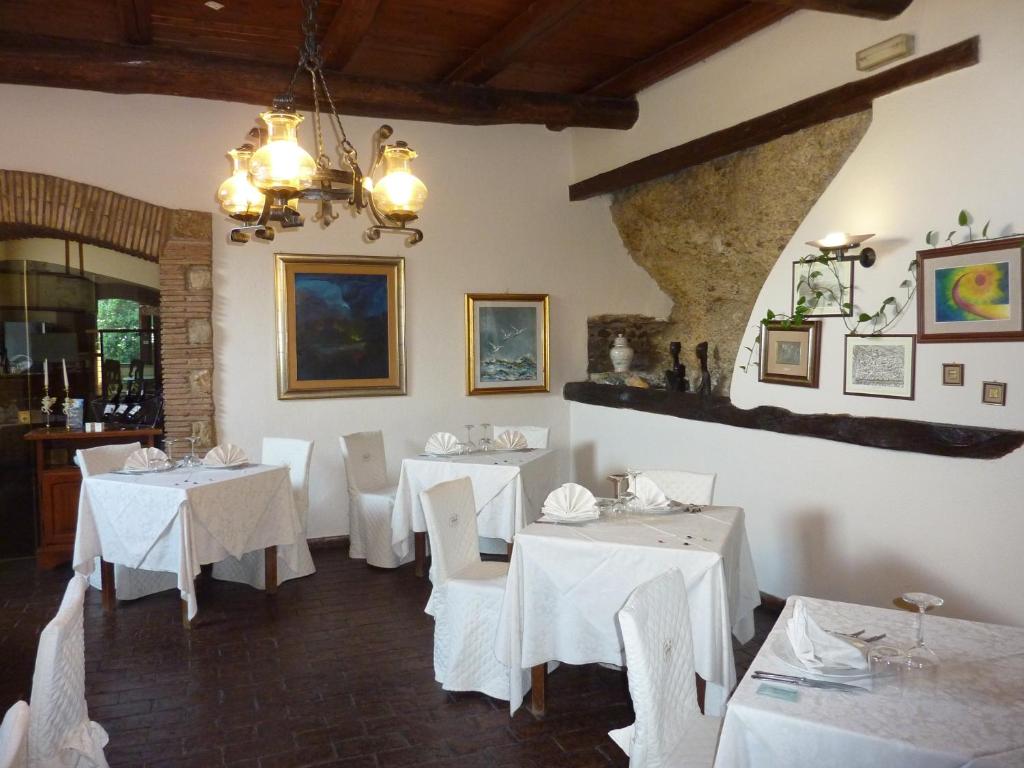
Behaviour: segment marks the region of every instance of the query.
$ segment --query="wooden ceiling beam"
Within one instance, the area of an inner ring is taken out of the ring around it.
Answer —
[[[756,1],[786,7],[792,10],[813,10],[883,20],[891,19],[902,13],[910,4],[913,0],[754,0]]]
[[[294,68],[265,62],[183,52],[155,47],[141,48],[131,46],[0,32],[0,82],[80,89],[122,94],[164,94],[267,106],[275,94],[286,91]],[[515,91],[457,84],[444,86],[376,80],[326,71],[325,76],[336,102],[346,114],[474,125],[520,123],[629,129],[638,118],[637,100],[595,96]],[[299,108],[309,109],[312,101],[303,90],[296,98]]]
[[[342,71],[351,59],[360,43],[372,24],[380,4],[380,0],[342,0],[335,13],[322,39],[321,46],[325,68]]]
[[[588,89],[587,93],[594,95],[621,96],[632,95],[661,80],[701,61],[792,13],[793,9],[758,3],[751,3],[724,16],[683,39],[634,64]]]
[[[479,84],[486,83],[506,67],[518,53],[552,31],[584,4],[585,0],[536,0],[444,78],[443,83],[461,82]]]
[[[802,129],[871,108],[874,99],[902,88],[976,64],[979,60],[980,39],[976,36],[948,47],[912,60],[878,74],[853,81],[752,119],[648,156],[573,184],[569,188],[570,200],[575,201],[613,192],[678,172],[723,156],[759,145]]]
[[[135,45],[148,45],[153,41],[152,13],[151,0],[117,0],[118,15],[120,26],[120,36],[123,42]]]

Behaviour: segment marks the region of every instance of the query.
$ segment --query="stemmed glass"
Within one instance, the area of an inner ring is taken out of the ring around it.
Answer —
[[[488,423],[482,423],[481,426],[483,434],[479,442],[479,447],[482,451],[487,452],[491,451],[493,448],[493,440],[488,435],[491,425]]]
[[[173,448],[179,441],[179,439],[171,437],[165,436],[163,440],[164,446],[164,451],[166,454],[168,459],[173,466],[174,463],[173,452]]]
[[[467,424],[463,426],[465,426],[467,433],[467,438],[465,444],[465,453],[470,453],[474,451],[476,447],[471,438],[472,434],[472,431],[476,426],[471,424]]]
[[[916,637],[914,645],[906,651],[906,666],[910,669],[932,669],[940,664],[939,658],[935,652],[924,643],[923,616],[928,609],[942,606],[945,601],[941,598],[930,594],[918,592],[908,592],[901,595],[904,601],[913,605],[917,608],[918,612],[916,616]]]
[[[638,514],[643,511],[643,505],[642,501],[636,492],[637,484],[637,479],[640,473],[639,471],[627,468],[626,473],[629,479],[626,492],[623,494],[622,501],[624,507],[624,511],[628,514]]]

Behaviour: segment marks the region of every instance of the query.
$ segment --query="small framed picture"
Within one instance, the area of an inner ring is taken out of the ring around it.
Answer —
[[[844,394],[914,400],[916,339],[914,335],[894,334],[890,335],[846,335],[844,382]]]
[[[791,324],[787,326],[781,322],[767,322],[762,325],[761,356],[759,368],[759,382],[818,388],[820,353],[820,321],[808,321],[802,324]]]
[[[1004,382],[994,382],[988,381],[983,383],[982,402],[986,404],[1005,406],[1006,402],[1006,390],[1007,384]]]
[[[792,272],[792,312],[795,312],[801,298],[807,306],[814,307],[806,313],[806,317],[849,317],[853,315],[854,262],[830,259],[827,265],[815,260],[793,261]]]
[[[942,366],[942,384],[946,386],[964,386],[964,364],[954,363],[944,363]]]
[[[493,294],[479,293],[465,295],[467,395],[546,392],[550,391],[549,352],[549,298],[547,294]]]

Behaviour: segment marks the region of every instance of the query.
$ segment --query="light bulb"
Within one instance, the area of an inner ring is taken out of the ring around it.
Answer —
[[[849,244],[849,235],[844,232],[834,232],[829,234],[820,241],[821,245],[827,248],[835,248]]]
[[[250,171],[254,184],[265,192],[272,192],[293,194],[311,187],[316,168],[314,160],[297,142],[297,126],[304,118],[291,108],[275,108],[260,115],[268,127],[268,141],[253,154],[250,164]]]
[[[250,162],[253,154],[251,145],[245,145],[227,153],[233,161],[233,174],[221,184],[217,193],[217,198],[223,210],[234,218],[244,221],[254,221],[260,216],[265,204],[265,196],[252,183],[249,177]]]
[[[395,144],[387,146],[384,151],[385,175],[377,182],[372,184],[372,197],[375,207],[387,218],[403,223],[414,220],[422,209],[428,194],[426,186],[409,169],[410,162],[418,155],[402,141]]]

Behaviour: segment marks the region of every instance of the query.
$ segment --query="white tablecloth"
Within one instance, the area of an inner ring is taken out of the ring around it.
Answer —
[[[472,481],[477,512],[478,536],[512,541],[516,533],[538,517],[545,498],[558,484],[557,454],[551,449],[532,449],[520,452],[507,451],[447,457],[418,457],[403,460],[392,516],[392,541],[396,554],[404,558],[408,553],[408,540],[411,532],[424,532],[426,528],[419,493],[441,482],[468,476]]]
[[[671,569],[678,568],[686,579],[693,634],[696,670],[707,683],[705,706],[707,714],[720,714],[736,680],[731,635],[746,643],[753,635],[753,609],[761,602],[744,526],[744,510],[734,507],[706,507],[702,514],[649,515],[596,521],[581,525],[534,524],[517,534],[496,641],[496,655],[508,665],[525,668],[551,661],[579,664],[601,662],[623,665],[625,661],[616,615],[635,587]],[[512,712],[521,704],[522,692],[512,691]]]
[[[97,555],[109,562],[136,568],[176,572],[182,598],[187,601],[190,620],[197,611],[193,582],[202,565],[277,544],[290,567],[297,568],[296,549],[302,535],[287,468],[261,465],[237,469],[197,469],[133,475],[103,474],[84,479],[80,498],[73,564],[76,571],[87,575],[92,572],[94,559]]]
[[[909,673],[901,685],[894,681],[877,681],[871,693],[850,694],[800,687],[797,702],[784,701],[755,693],[763,681],[745,678],[729,702],[715,768],[819,768],[832,765],[853,768],[892,766],[902,768],[1021,768],[1024,764],[1024,629],[956,620],[930,614],[924,618],[925,641],[943,661],[934,676]],[[913,613],[805,598],[809,614],[822,626],[850,632],[865,628],[868,634],[888,633],[883,642],[905,647],[913,643]],[[791,600],[749,669],[798,674],[780,661],[773,648],[785,640],[785,626],[795,598]]]

